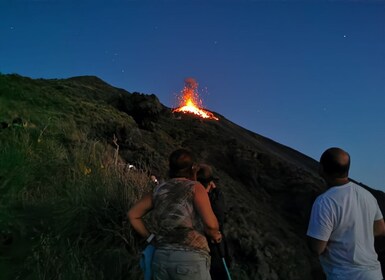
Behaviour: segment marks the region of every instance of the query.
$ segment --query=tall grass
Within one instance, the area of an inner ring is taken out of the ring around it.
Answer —
[[[138,266],[138,256],[141,248],[134,233],[128,225],[125,214],[135,201],[150,189],[149,173],[143,168],[139,170],[129,170],[119,157],[117,150],[102,142],[87,139],[86,135],[78,135],[77,140],[64,129],[58,130],[56,126],[44,126],[38,127],[11,127],[0,131],[0,231],[1,235],[0,254],[0,268],[3,279],[141,279],[142,275]]]

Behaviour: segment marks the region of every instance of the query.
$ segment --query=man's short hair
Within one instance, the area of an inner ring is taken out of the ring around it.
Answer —
[[[340,178],[349,176],[348,175],[350,166],[350,157],[348,153],[343,150],[339,148],[334,147],[326,150],[322,155],[320,159],[320,164],[322,165],[323,171],[327,174],[333,175]]]
[[[192,172],[192,168],[195,161],[195,158],[191,151],[190,151],[186,149],[182,148],[174,151],[170,154],[169,159],[169,174],[170,178],[180,177],[184,177],[188,178],[191,176]]]

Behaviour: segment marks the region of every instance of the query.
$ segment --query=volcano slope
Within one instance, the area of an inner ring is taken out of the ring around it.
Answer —
[[[326,188],[317,174],[318,162],[290,148],[240,127],[218,114],[219,120],[205,120],[188,114],[176,114],[160,103],[156,96],[130,92],[110,86],[96,77],[88,76],[52,80],[32,79],[15,75],[0,75],[0,120],[1,124],[0,199],[0,270],[4,272],[4,279],[41,279],[43,274],[50,279],[65,279],[72,277],[79,279],[143,279],[138,267],[139,254],[144,245],[127,223],[125,213],[142,194],[151,189],[149,175],[154,174],[161,179],[167,178],[167,156],[175,149],[181,147],[189,148],[197,155],[198,161],[211,164],[220,180],[219,185],[224,193],[228,207],[225,229],[233,256],[231,271],[233,279],[322,279],[318,261],[307,248],[305,234],[312,203],[317,195]]]

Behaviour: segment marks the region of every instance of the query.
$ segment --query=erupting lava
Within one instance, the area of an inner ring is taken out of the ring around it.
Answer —
[[[198,94],[197,87],[198,89],[198,84],[195,80],[191,78],[187,78],[185,81],[185,86],[183,89],[179,98],[179,107],[173,110],[173,112],[191,113],[196,115],[202,118],[218,120],[212,113],[199,108],[202,107],[202,102]]]

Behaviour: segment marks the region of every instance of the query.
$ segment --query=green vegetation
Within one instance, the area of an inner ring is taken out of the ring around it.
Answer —
[[[70,80],[33,80],[15,75],[0,75],[0,121],[2,125],[0,132],[0,273],[3,279],[141,279],[142,275],[138,266],[138,254],[142,249],[127,222],[125,214],[132,204],[145,192],[149,190],[149,174],[144,167],[137,171],[128,169],[119,156],[119,142],[114,136],[115,127],[132,127],[135,123],[131,117],[116,110],[100,98],[97,102],[91,102],[86,92],[98,93],[97,88],[80,90],[80,85]],[[107,128],[112,126],[111,131],[100,138],[100,127]],[[96,79],[94,85],[101,81]]]
[[[69,279],[73,280],[126,279],[143,279],[139,266],[139,257],[144,245],[128,224],[126,217],[127,211],[135,201],[150,189],[150,175],[154,174],[161,179],[166,177],[168,156],[176,147],[187,147],[195,153],[198,161],[213,165],[220,180],[220,186],[225,195],[228,212],[224,229],[234,258],[230,268],[233,279],[299,280],[312,278],[311,273],[320,269],[318,260],[309,251],[306,244],[306,229],[312,201],[324,186],[317,174],[317,162],[287,147],[244,129],[216,113],[220,121],[203,120],[190,115],[174,114],[160,103],[156,96],[128,92],[112,87],[96,77],[88,76],[59,80],[30,79],[16,75],[0,75],[0,280],[28,279]],[[128,169],[129,164],[134,164],[138,170]]]

